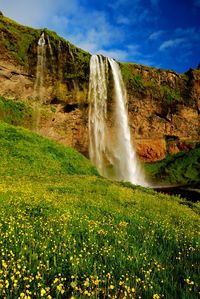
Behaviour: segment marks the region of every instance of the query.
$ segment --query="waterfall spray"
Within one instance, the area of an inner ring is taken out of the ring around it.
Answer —
[[[137,158],[136,153],[131,141],[131,136],[128,121],[128,114],[126,106],[126,91],[119,66],[113,59],[105,58],[101,56],[93,55],[90,62],[89,102],[90,103],[89,112],[89,127],[90,147],[89,149],[91,161],[95,164],[101,175],[117,180],[127,181],[144,186],[149,185],[146,181],[139,162]],[[113,107],[112,115],[108,116],[108,82],[110,72],[112,75],[114,90]],[[113,123],[111,126],[108,118],[112,118]]]

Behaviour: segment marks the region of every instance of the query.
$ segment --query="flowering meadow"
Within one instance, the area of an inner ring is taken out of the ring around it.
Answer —
[[[0,168],[1,173],[0,186],[0,298],[12,299],[19,298],[29,299],[34,298],[142,298],[195,299],[200,295],[199,282],[200,273],[199,264],[199,204],[188,202],[180,198],[172,197],[126,183],[117,183],[101,178],[87,160],[73,150],[67,149],[25,130],[6,125],[0,123],[1,153]]]

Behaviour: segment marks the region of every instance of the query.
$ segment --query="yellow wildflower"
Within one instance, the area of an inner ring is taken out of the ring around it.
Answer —
[[[43,288],[42,287],[40,294],[41,294],[41,298],[42,297],[46,294],[46,290]]]

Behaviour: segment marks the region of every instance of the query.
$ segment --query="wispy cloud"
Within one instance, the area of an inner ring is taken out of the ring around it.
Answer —
[[[5,1],[1,1],[1,8],[2,12],[22,24],[37,27],[45,26],[53,16],[57,15],[61,12],[67,14],[74,14],[78,9],[78,0],[72,0],[67,3],[63,0],[33,0],[35,1],[19,0],[15,1],[11,0],[7,0]]]
[[[150,1],[153,7],[154,6],[158,6],[160,0],[150,0]]]
[[[192,51],[188,51],[189,52],[180,53],[182,54],[178,57],[178,61],[181,63],[185,62],[183,63],[189,62],[190,59],[189,58],[191,57],[192,53]]]
[[[157,63],[157,64],[155,63],[153,59],[149,58],[144,56],[142,59],[142,57],[137,59],[137,63],[140,64],[147,66],[150,66],[155,67],[155,66],[159,68],[160,66],[161,68],[161,65]]]
[[[145,5],[143,1],[139,0],[131,0],[133,1],[127,0],[116,0],[118,1],[109,2],[108,6],[112,9],[113,9],[114,14],[117,14],[120,21],[119,12],[123,12],[125,7],[125,15],[123,15],[126,20],[125,22],[128,22],[135,25],[143,24],[143,25],[149,22],[153,22],[158,19],[156,15],[152,13],[152,9],[158,4],[159,0],[150,0],[150,5]]]
[[[79,18],[77,19],[72,18],[68,26],[65,31],[65,37],[73,43],[78,46],[92,53],[92,54],[96,53],[101,50],[111,47],[116,47],[117,51],[119,40],[123,43],[124,37],[121,28],[111,24],[107,16],[104,12],[100,11],[95,11],[95,10],[88,12],[83,9],[79,9]]]
[[[160,45],[159,50],[162,51],[167,50],[165,49],[173,48],[179,45],[184,42],[185,42],[185,38],[175,38],[177,39],[172,39],[165,41]]]
[[[54,17],[53,15],[52,22],[54,29],[58,29],[59,30],[63,28],[64,27],[65,29],[68,25],[70,21],[69,20],[69,19],[63,16],[61,16],[55,15]]]
[[[194,0],[194,5],[198,7],[200,7],[200,0]]]
[[[175,35],[175,36],[179,37],[183,37],[189,40],[191,40],[195,42],[200,42],[200,28],[190,27],[188,28],[177,28],[174,33]]]
[[[151,65],[151,66],[155,65],[152,55],[146,54],[148,55],[143,54],[140,50],[140,46],[138,45],[127,45],[123,50],[119,49],[113,48],[107,50],[103,50],[103,49],[98,51],[97,54],[102,54],[106,56],[111,57],[117,60],[122,61],[131,61],[142,64]]]
[[[114,48],[115,49],[103,50],[104,49],[97,51],[97,54],[101,54],[108,57],[111,57],[117,60],[121,61],[125,61],[127,60],[129,56],[129,52],[125,50],[122,50]]]
[[[165,32],[162,30],[158,30],[160,31],[156,31],[151,34],[150,35],[148,39],[151,40],[156,40]]]
[[[130,1],[128,0],[117,0],[113,1],[109,1],[108,6],[113,9],[117,9],[125,5],[129,5],[130,3]],[[141,1],[139,0],[134,0],[134,2],[132,4],[134,5],[139,2]]]
[[[128,18],[124,16],[121,15],[117,17],[117,24],[124,25],[129,25],[131,22],[130,18]]]
[[[135,45],[131,44],[132,45],[128,45],[127,48],[129,52],[129,53],[133,58],[133,56],[137,56],[141,55],[141,53],[139,49],[141,47],[139,45]]]
[[[4,14],[22,24],[38,28],[48,27],[50,29],[54,30],[60,35],[79,47],[93,54],[100,53],[124,61],[133,61],[140,63],[151,65],[157,65],[161,64],[167,66],[169,62],[172,68],[175,64],[183,66],[178,60],[184,52],[188,54],[182,58],[190,60],[188,65],[191,65],[198,57],[200,41],[200,29],[198,21],[196,21],[196,14],[200,7],[200,0],[191,0],[191,7],[193,3],[193,17],[189,10],[187,15],[184,20],[179,20],[182,12],[181,7],[187,7],[183,2],[180,7],[180,16],[177,15],[177,21],[171,20],[172,25],[168,27],[169,17],[165,11],[161,12],[159,8],[160,4],[162,4],[160,0],[103,0],[100,2],[88,0],[15,0],[0,0],[0,8]],[[175,48],[178,54],[176,59],[172,58],[169,54]],[[156,29],[162,16],[162,27]],[[178,22],[181,28],[173,28]],[[174,2],[174,8],[179,7]],[[147,55],[151,53],[151,58]],[[157,64],[153,63],[157,60]]]

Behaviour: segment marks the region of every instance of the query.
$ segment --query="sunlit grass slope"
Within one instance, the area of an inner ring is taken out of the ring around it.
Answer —
[[[1,175],[34,176],[44,176],[53,175],[72,174],[98,175],[96,170],[87,159],[72,148],[67,148],[61,145],[57,144],[30,132],[27,130],[18,128],[4,123],[0,123],[0,137],[1,143],[0,152],[1,160],[0,169]]]
[[[189,205],[183,200],[166,196],[147,189],[132,186],[127,183],[113,183],[98,176],[96,171],[87,160],[75,151],[56,144],[25,130],[1,123],[0,128],[0,168],[1,172],[0,191],[0,298],[127,298],[198,298],[198,282],[199,276],[198,263],[199,219],[197,205]]]

